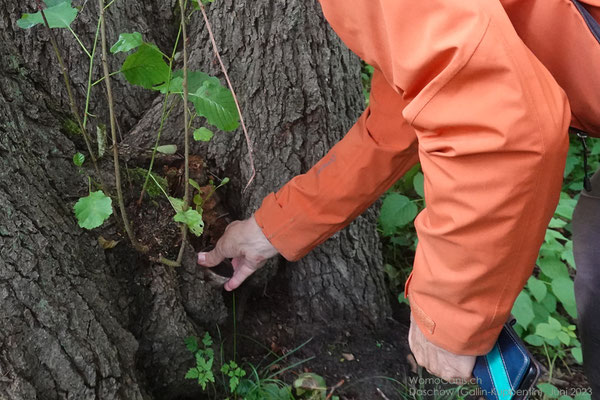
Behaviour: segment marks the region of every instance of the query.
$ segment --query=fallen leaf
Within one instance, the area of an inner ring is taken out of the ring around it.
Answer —
[[[108,240],[103,237],[104,236],[99,236],[98,239],[98,241],[101,247],[105,250],[114,248],[119,242],[119,241],[112,240]]]
[[[350,353],[342,353],[343,358],[348,361],[354,361],[355,359],[354,355]]]

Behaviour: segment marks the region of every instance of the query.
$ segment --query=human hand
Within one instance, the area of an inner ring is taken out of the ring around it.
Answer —
[[[252,215],[249,219],[242,221],[235,221],[228,225],[223,235],[217,243],[214,250],[204,253],[205,252],[198,253],[198,264],[207,267],[213,267],[219,264],[226,258],[231,258],[234,269],[233,276],[226,282],[224,287],[227,291],[231,291],[237,288],[251,275],[265,264],[268,259],[278,254],[278,252],[267,239],[258,225],[254,217]]]
[[[476,358],[475,356],[458,355],[450,352],[434,344],[427,339],[415,322],[411,313],[410,322],[410,326],[408,338],[410,348],[418,364],[426,369],[430,373],[452,383],[458,384],[462,384],[473,380],[472,372],[475,364]]]

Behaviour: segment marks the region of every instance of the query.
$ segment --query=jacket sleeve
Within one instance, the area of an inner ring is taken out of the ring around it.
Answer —
[[[564,93],[547,71],[519,39],[498,0],[465,1],[461,0],[357,0],[348,8],[345,0],[321,0],[325,16],[338,34],[351,49],[381,72],[383,79],[407,102],[402,112],[404,121],[416,131],[419,155],[425,178],[426,209],[414,220],[419,239],[413,272],[406,285],[412,312],[419,327],[430,341],[456,354],[484,354],[491,349],[516,297],[531,273],[548,223],[557,204],[568,143],[567,131],[570,114]],[[307,243],[316,244],[356,214],[344,214],[350,205],[375,198],[361,190],[355,191],[358,182],[370,182],[372,176],[388,175],[395,180],[399,171],[395,164],[363,155],[360,145],[348,146],[362,162],[360,169],[345,169],[348,165],[335,162],[345,149],[346,138],[306,176],[294,179],[276,194],[269,196],[257,214],[262,227],[276,248],[283,249],[283,255],[292,259],[304,255]],[[318,177],[329,169],[344,177],[334,190]],[[364,115],[348,136],[355,138],[377,111]],[[321,233],[317,241],[303,240],[309,224]],[[326,203],[335,208],[335,217],[328,213],[321,214]]]
[[[391,88],[379,71],[375,71],[372,82],[369,106],[349,132],[314,166],[305,174],[295,177],[276,193],[267,196],[255,214],[257,222],[274,247],[288,260],[298,260],[333,234],[347,225],[368,207],[399,178],[418,162],[417,141],[414,129],[406,123],[402,115],[405,102],[399,94]]]

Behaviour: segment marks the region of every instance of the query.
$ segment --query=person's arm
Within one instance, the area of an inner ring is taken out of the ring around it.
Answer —
[[[266,197],[254,216],[265,235],[280,253],[288,260],[298,260],[333,234],[347,225],[368,207],[413,166],[418,162],[418,146],[415,131],[404,119],[402,112],[406,103],[402,98],[385,80],[381,72],[375,70],[371,86],[370,105],[349,132],[314,166],[305,174],[296,176],[276,193],[272,193]]]
[[[399,0],[357,0],[348,8],[346,0],[322,0],[323,11],[334,29],[352,50],[383,73],[377,78],[385,81],[408,102],[402,112],[405,119],[416,130],[425,181],[426,208],[415,221],[419,239],[414,269],[406,288],[415,320],[429,341],[455,354],[482,355],[491,349],[518,293],[531,273],[548,223],[558,200],[567,148],[568,107],[564,94],[549,74],[520,41],[498,1],[433,0],[420,2]],[[361,140],[370,137],[369,118],[378,114],[367,112],[348,135],[310,172],[294,179],[275,194],[268,196],[255,216],[268,240],[289,260],[297,259],[348,222],[411,164],[407,155],[381,157]],[[404,135],[385,135],[390,151],[402,152],[411,148]],[[403,121],[404,131],[411,128]]]

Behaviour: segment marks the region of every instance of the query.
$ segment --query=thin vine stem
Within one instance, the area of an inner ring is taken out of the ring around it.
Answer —
[[[83,124],[84,127],[87,127],[87,123],[89,115],[89,108],[91,97],[91,91],[93,84],[92,85],[93,71],[93,66],[96,53],[97,45],[100,32],[100,25],[101,21],[99,17],[98,21],[91,55],[90,54],[90,59],[88,77],[88,81],[86,93],[86,100],[84,113]]]
[[[82,49],[86,54],[89,57],[87,58],[91,58],[92,56],[87,48],[82,42],[79,37],[72,29],[69,25],[68,27],[68,29],[74,37]]]
[[[172,75],[173,62],[181,35],[182,31],[181,24],[179,29],[173,49],[172,56],[169,60],[169,72],[166,84],[166,91],[162,109],[161,119],[155,143],[152,153],[150,163],[142,189],[138,201],[138,205],[140,207],[147,187],[154,164],[158,147],[159,147],[161,135],[163,131],[166,120],[170,111],[167,113],[169,94],[170,96],[170,87]]]
[[[244,193],[254,180],[256,175],[256,171],[254,163],[253,150],[252,143],[245,124],[239,102],[225,66],[221,58],[215,38],[202,1],[198,1],[210,38],[214,52],[217,58],[230,90],[233,96],[240,119],[241,124],[245,137],[247,143],[249,159],[252,173],[244,189]]]
[[[190,191],[189,188],[189,152],[190,148],[189,137],[189,115],[188,104],[189,100],[188,83],[188,55],[187,30],[185,16],[185,9],[184,0],[179,0],[181,15],[181,26],[183,46],[183,81],[182,85],[183,89],[184,109],[184,186],[184,193],[182,210],[183,212],[187,211],[189,204]],[[182,224],[182,242],[177,259],[177,263],[181,263],[183,256],[188,234],[188,228],[187,224]]]
[[[91,141],[85,126],[84,126],[76,105],[66,65],[63,58],[54,33],[50,27],[40,0],[36,0],[37,6],[41,14],[47,31],[48,31],[52,47],[59,63],[62,73],[69,100],[71,111],[81,131],[89,153],[100,184],[103,190],[108,191],[108,190],[104,184],[99,168],[97,164],[97,160],[91,146]]]
[[[91,86],[95,86],[100,83],[104,81],[106,79],[103,75],[102,77],[91,84]],[[115,71],[109,74],[109,77],[111,77],[118,74],[122,72],[120,69],[119,71]]]
[[[112,90],[107,57],[106,28],[104,0],[98,0],[100,15],[101,29],[102,61],[109,108],[109,113],[111,133],[113,144],[113,160],[115,175],[115,182],[117,193],[117,198],[120,211],[125,230],[133,246],[139,251],[143,253],[147,252],[146,248],[138,243],[130,224],[124,202],[121,183],[117,135],[116,130],[116,120],[114,108],[114,102]]]

